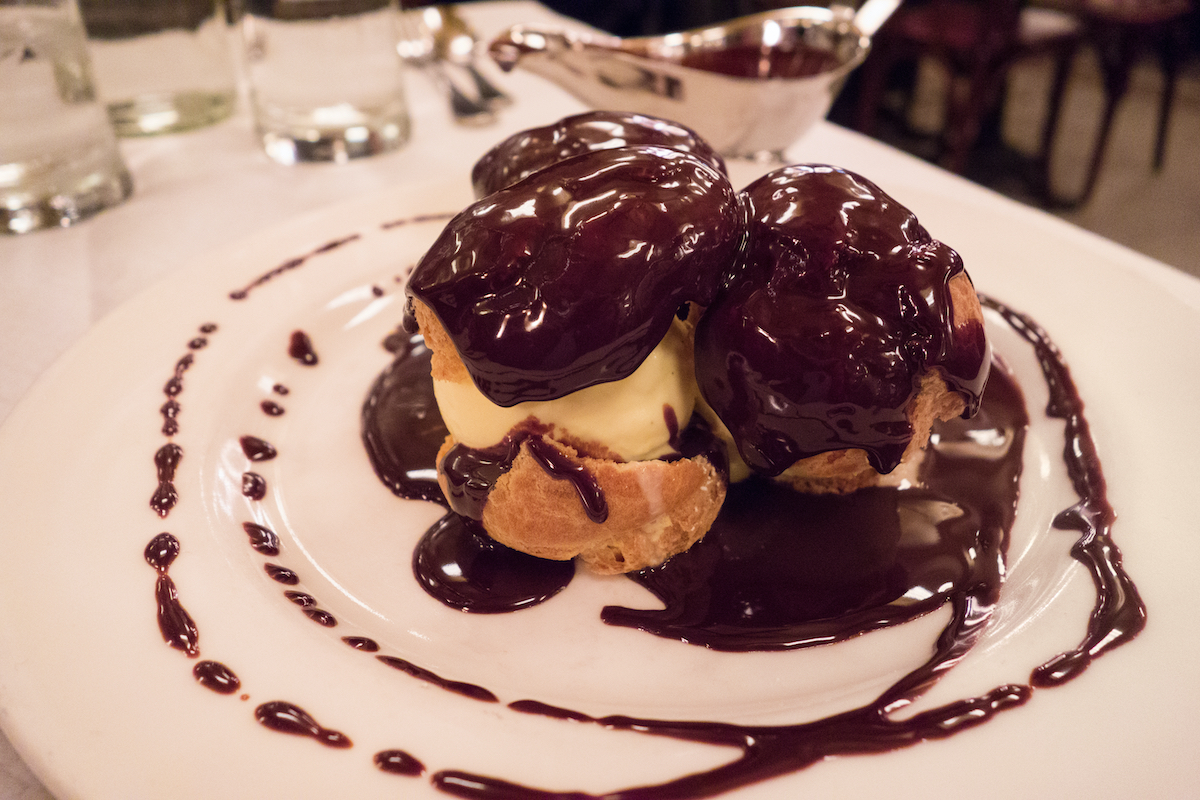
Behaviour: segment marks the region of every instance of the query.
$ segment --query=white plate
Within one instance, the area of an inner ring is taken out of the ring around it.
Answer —
[[[0,431],[0,722],[49,789],[64,798],[443,797],[427,779],[441,769],[465,770],[547,789],[602,792],[666,780],[730,761],[737,752],[515,713],[505,703],[530,698],[592,714],[779,724],[802,721],[864,702],[923,659],[944,614],[830,647],[781,653],[719,654],[599,622],[603,604],[650,607],[652,599],[629,580],[580,577],[547,604],[509,615],[466,615],[426,597],[410,576],[411,547],[439,510],[393,497],[375,478],[359,443],[358,414],[369,383],[390,359],[379,343],[400,319],[402,276],[441,228],[440,219],[389,227],[380,223],[462,208],[468,190],[453,186],[406,187],[329,211],[206,256],[106,319],[46,375]],[[1063,347],[1084,396],[1119,516],[1115,536],[1149,609],[1150,625],[1137,640],[1101,658],[1081,677],[964,734],[879,756],[838,759],[734,794],[755,797],[1135,796],[1151,784],[1162,797],[1195,794],[1200,688],[1191,670],[1200,654],[1200,636],[1189,620],[1197,527],[1188,489],[1198,466],[1197,424],[1185,413],[1200,390],[1197,313],[1140,278],[1121,252],[1004,206],[984,210],[912,189],[887,187],[916,210],[930,229],[963,251],[978,288],[1033,314]],[[1015,367],[1036,418],[1027,446],[1026,478],[1002,603],[987,638],[921,702],[929,705],[1028,680],[1031,669],[1080,641],[1094,597],[1089,576],[1066,555],[1074,535],[1048,531],[1051,516],[1070,502],[1060,465],[1061,425],[1039,418],[1045,390],[1027,347],[993,320],[995,346]],[[155,620],[154,572],[142,551],[160,530],[182,542],[169,574],[199,630],[201,657],[227,663],[243,681],[240,694],[218,695],[192,680],[193,660],[164,644]],[[188,351],[195,361],[181,376],[179,504],[162,520],[149,508],[165,384]],[[269,699],[293,702],[355,742],[344,750],[268,730],[254,721],[254,708]],[[389,668],[340,640],[355,634],[373,637],[387,654],[495,692],[500,704],[467,699]],[[248,464],[236,441],[248,433],[276,444],[280,458],[256,466],[270,487],[262,504],[242,498],[239,481]],[[372,755],[386,749],[404,749],[425,763],[425,777],[388,775],[372,766]],[[289,260],[350,234],[359,238],[308,259],[234,300],[227,295]],[[268,560],[251,548],[241,522],[262,521],[281,535],[281,553]],[[339,621],[333,629],[316,624],[282,596],[291,587],[309,593]],[[294,330],[310,334],[321,361],[303,367],[286,354]],[[303,584],[285,587],[264,575],[264,560],[296,570]],[[219,326],[202,349],[187,348],[205,322]],[[277,400],[287,412],[270,418],[258,408],[264,398]]]

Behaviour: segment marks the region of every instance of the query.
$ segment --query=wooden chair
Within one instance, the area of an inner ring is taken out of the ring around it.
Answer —
[[[1163,70],[1164,84],[1160,101],[1153,159],[1154,171],[1160,170],[1164,160],[1167,135],[1179,69],[1185,53],[1188,30],[1186,22],[1193,9],[1191,0],[1053,0],[1054,7],[1076,15],[1084,21],[1087,40],[1097,53],[1104,81],[1105,103],[1083,188],[1079,195],[1069,200],[1058,199],[1062,205],[1077,205],[1087,202],[1094,190],[1103,164],[1116,111],[1128,90],[1132,70],[1140,57],[1150,50],[1157,56]]]
[[[1001,99],[1008,70],[1021,59],[1040,54],[1052,54],[1056,66],[1038,158],[1038,191],[1048,192],[1049,157],[1072,60],[1082,36],[1082,25],[1074,15],[1053,9],[1025,8],[1019,0],[930,0],[904,3],[876,36],[873,51],[861,69],[855,128],[871,134],[891,71],[903,62],[931,57],[944,65],[952,79],[946,96],[941,162],[948,170],[963,173],[987,119],[993,114]]]

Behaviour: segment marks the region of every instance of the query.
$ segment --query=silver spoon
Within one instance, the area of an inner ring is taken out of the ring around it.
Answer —
[[[478,38],[466,20],[462,18],[454,5],[441,5],[425,8],[424,19],[432,33],[434,51],[439,58],[464,70],[474,84],[480,101],[492,108],[511,104],[512,99],[485,77],[475,65]]]
[[[421,69],[449,99],[452,116],[456,123],[471,126],[483,126],[494,122],[495,116],[490,107],[480,99],[472,99],[452,80],[446,69],[446,64],[438,55],[433,29],[427,24],[423,13],[411,12],[401,12],[401,23],[404,35],[398,47],[400,54],[405,61]]]

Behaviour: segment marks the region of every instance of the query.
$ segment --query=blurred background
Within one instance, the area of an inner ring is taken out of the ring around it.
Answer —
[[[907,0],[878,36],[872,57],[849,80],[829,116],[834,122],[866,133],[1025,203],[1037,205],[1080,226],[1200,276],[1200,16],[1191,0]],[[652,35],[694,28],[784,5],[770,0],[542,0],[554,10],[620,36]]]

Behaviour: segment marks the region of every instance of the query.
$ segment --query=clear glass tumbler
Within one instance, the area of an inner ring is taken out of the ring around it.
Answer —
[[[88,34],[97,88],[119,136],[149,135],[187,130],[213,123],[232,115],[237,94],[230,26],[223,0],[78,0]]]
[[[23,233],[41,228],[70,225],[124,200],[132,191],[132,182],[120,155],[115,135],[103,105],[96,98],[80,15],[75,0],[0,0],[0,230],[6,233]]]
[[[240,18],[255,123],[268,156],[283,164],[304,161],[342,161],[395,149],[409,140],[410,122],[404,91],[402,65],[397,46],[399,39],[399,9],[396,0],[249,0]]]

